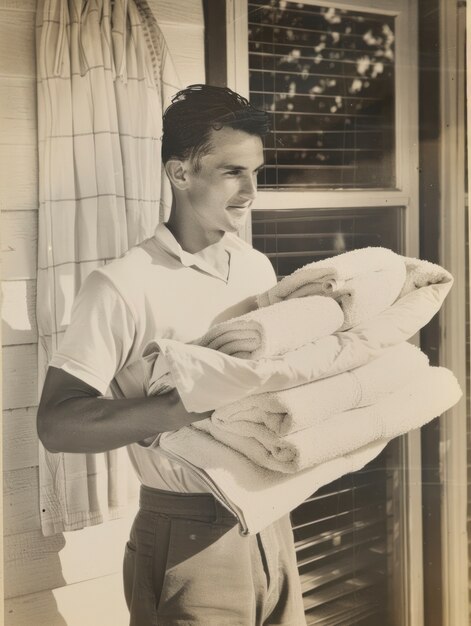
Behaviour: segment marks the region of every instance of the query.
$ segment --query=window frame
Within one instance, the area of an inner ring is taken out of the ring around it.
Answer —
[[[304,0],[304,4],[308,4],[370,12],[379,12],[396,17],[395,43],[396,57],[395,62],[396,188],[384,190],[318,190],[314,189],[286,190],[260,190],[251,210],[302,208],[347,208],[401,206],[405,207],[404,230],[405,235],[404,250],[407,256],[419,257],[419,187],[418,182],[419,160],[418,113],[418,0],[372,0],[369,6],[350,0],[335,2],[328,0]],[[392,593],[398,601],[393,619],[396,626],[424,626],[423,588],[421,457],[420,432],[413,432],[400,438],[394,450],[391,470],[393,474],[393,515],[399,531],[393,547],[393,560]],[[242,95],[249,96],[247,0],[226,0],[226,26],[227,85]],[[252,238],[250,216],[240,235],[249,242]]]

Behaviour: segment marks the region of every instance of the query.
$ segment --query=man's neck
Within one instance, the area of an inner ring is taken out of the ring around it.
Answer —
[[[204,230],[198,222],[191,220],[189,211],[185,216],[173,206],[170,217],[166,225],[176,240],[185,251],[193,254],[199,252],[205,248],[221,242],[224,235],[224,231],[210,231]],[[220,249],[223,250],[222,244]]]
[[[169,221],[165,224],[184,251],[194,254],[204,251],[203,258],[213,267],[227,280],[229,273],[229,259],[228,254],[222,241],[225,233],[222,231],[206,231],[201,228],[200,224],[188,219],[179,219],[180,213],[172,207],[171,215]]]

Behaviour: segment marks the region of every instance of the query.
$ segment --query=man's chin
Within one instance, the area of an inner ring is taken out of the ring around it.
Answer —
[[[227,221],[230,226],[232,231],[236,232],[241,229],[244,225],[246,221],[249,214],[249,210],[245,210],[242,214],[240,211],[238,215],[232,214],[234,215],[229,214],[229,218]]]
[[[226,232],[236,233],[242,229],[245,225],[246,221],[246,215],[244,218],[236,221],[232,222],[230,227],[228,228]]]

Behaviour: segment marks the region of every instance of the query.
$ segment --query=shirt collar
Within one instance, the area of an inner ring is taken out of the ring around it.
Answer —
[[[205,272],[217,278],[222,279],[227,283],[227,277],[222,275],[218,270],[205,259],[205,256],[208,256],[208,250],[210,246],[197,253],[191,253],[184,250],[164,223],[159,223],[155,231],[154,236],[157,242],[163,247],[173,256],[179,259],[184,266],[189,267],[196,267]],[[223,235],[222,244],[229,256],[229,270],[230,272],[231,254],[230,245],[227,236]]]

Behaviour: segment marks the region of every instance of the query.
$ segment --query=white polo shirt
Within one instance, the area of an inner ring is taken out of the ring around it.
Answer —
[[[154,340],[164,338],[187,342],[197,339],[214,323],[243,314],[250,309],[247,299],[272,287],[276,282],[275,273],[269,260],[235,235],[225,233],[222,243],[228,255],[228,276],[223,276],[211,263],[214,253],[214,246],[210,246],[195,254],[185,252],[164,224],[159,224],[154,236],[128,251],[123,257],[91,273],[84,282],[73,306],[71,321],[58,350],[49,364],[64,370],[98,390],[102,395],[106,394],[115,375],[119,372],[121,381],[126,375],[125,368],[141,358],[145,347]],[[142,483],[151,487],[178,492],[201,492],[210,490],[179,464],[166,458],[158,448],[149,448],[136,444],[130,444],[128,450],[133,465]],[[159,418],[156,414],[156,432]]]

